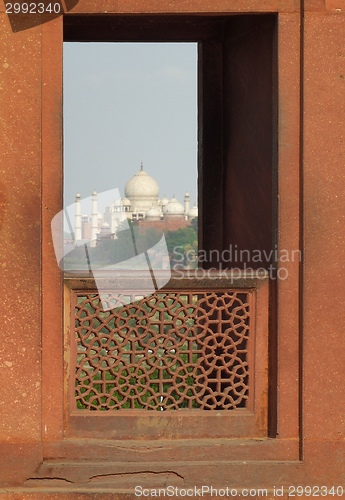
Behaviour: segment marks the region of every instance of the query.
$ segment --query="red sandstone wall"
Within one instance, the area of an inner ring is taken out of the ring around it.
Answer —
[[[299,235],[304,249],[303,273],[280,285],[280,292],[289,287],[290,301],[279,313],[278,342],[278,437],[288,444],[278,456],[270,439],[267,445],[269,459],[262,461],[255,442],[240,463],[232,453],[219,457],[220,451],[205,459],[196,473],[187,463],[170,463],[169,468],[184,476],[186,484],[193,484],[198,477],[223,484],[243,484],[247,481],[272,487],[284,480],[296,485],[344,484],[345,428],[344,368],[345,364],[344,242],[345,228],[344,203],[345,181],[344,167],[345,149],[345,0],[306,0],[302,40],[296,34],[300,21],[298,0],[215,0],[211,3],[203,0],[145,2],[141,0],[81,0],[73,12],[164,13],[279,12],[280,53],[284,64],[279,67],[281,93],[279,124],[281,181],[290,187],[290,196],[280,199],[280,209],[290,215],[281,221],[283,229],[301,223]],[[106,475],[97,484],[82,476],[80,464],[73,469],[73,463],[78,462],[78,446],[89,446],[90,457],[101,467],[103,458],[99,458],[96,443],[74,443],[76,455],[57,455],[56,446],[61,442],[63,431],[62,394],[63,380],[57,376],[51,379],[51,373],[61,373],[63,351],[62,340],[61,298],[50,296],[49,289],[59,283],[60,277],[56,273],[50,232],[50,219],[59,209],[61,186],[61,168],[60,139],[57,124],[61,123],[61,101],[55,99],[54,87],[61,74],[61,18],[41,26],[13,34],[2,2],[0,6],[1,135],[0,226],[2,241],[0,263],[1,280],[0,299],[2,314],[0,426],[0,496],[5,499],[24,498],[123,498],[108,492],[116,489],[119,477],[113,476],[126,458],[119,443],[108,443],[107,463],[116,463],[111,484]],[[132,461],[126,474],[143,472],[142,462],[136,462],[137,453],[155,458],[148,443],[144,451],[127,449]],[[301,335],[296,349],[288,336],[280,335],[283,323],[286,333],[299,326]],[[164,443],[165,461],[174,456],[175,443]],[[292,316],[297,307],[301,307],[300,325],[293,324]],[[289,435],[291,422],[299,426],[299,437]],[[301,47],[302,83],[299,87],[299,51]],[[299,207],[301,218],[294,208],[297,195],[302,195]],[[300,184],[293,174],[302,166]],[[30,483],[42,469],[42,479]],[[56,332],[53,342],[47,340],[52,330]],[[285,235],[283,231],[279,236],[283,246]],[[42,303],[49,312],[43,316]],[[195,451],[196,458],[205,445]],[[46,360],[42,365],[42,348]]]
[[[167,220],[155,221],[138,221],[137,224],[140,227],[154,227],[161,230],[165,231],[166,230],[175,231],[180,228],[189,227],[191,226],[190,221],[183,220],[179,220],[165,219]]]

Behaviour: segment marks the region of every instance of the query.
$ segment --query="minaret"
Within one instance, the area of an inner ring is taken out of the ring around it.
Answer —
[[[91,228],[91,247],[95,247],[97,242],[97,236],[96,236],[99,231],[98,224],[98,218],[97,197],[97,193],[95,190],[92,194],[92,212],[91,217],[92,215]]]
[[[190,209],[190,196],[188,192],[185,193],[184,202],[185,216],[185,220],[189,219],[188,218],[188,214]]]
[[[76,242],[82,239],[81,217],[81,197],[79,193],[76,195],[75,206],[75,240]]]

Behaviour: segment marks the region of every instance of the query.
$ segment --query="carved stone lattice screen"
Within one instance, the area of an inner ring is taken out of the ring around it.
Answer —
[[[250,358],[249,353],[251,322],[251,291],[198,291],[161,292],[145,297],[132,293],[102,295],[102,300],[106,300],[111,309],[104,312],[99,294],[86,291],[75,293],[75,361],[75,397],[77,410],[105,411],[133,409],[164,411],[180,409],[229,410],[247,407],[250,394]]]

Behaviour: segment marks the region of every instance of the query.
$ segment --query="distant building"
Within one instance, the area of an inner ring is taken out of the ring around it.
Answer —
[[[159,200],[159,186],[153,178],[143,170],[143,164],[140,169],[127,183],[125,187],[125,197],[114,201],[106,207],[103,217],[98,213],[97,204],[97,192],[92,192],[92,211],[91,218],[80,213],[80,205],[81,199],[78,193],[76,197],[75,228],[75,235],[76,241],[91,239],[95,242],[103,239],[114,239],[119,226],[124,220],[129,219],[140,226],[151,226],[175,230],[189,225],[192,219],[198,216],[197,206],[190,208],[190,197],[188,192],[185,193],[184,206],[174,196],[170,201],[165,196]]]

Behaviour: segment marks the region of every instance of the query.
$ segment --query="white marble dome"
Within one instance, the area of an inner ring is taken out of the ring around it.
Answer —
[[[196,217],[198,217],[198,209],[196,205],[195,204],[191,210],[189,210],[188,215],[188,219],[191,220]]]
[[[152,206],[145,214],[145,219],[150,220],[160,220],[161,212],[159,208],[157,207]]]
[[[177,218],[183,218],[184,216],[184,208],[182,204],[178,202],[178,201],[174,196],[163,208],[163,213],[164,213],[166,217]]]
[[[169,201],[169,199],[164,196],[160,201],[160,204],[163,208]]]
[[[125,206],[130,206],[131,204],[130,200],[129,199],[125,197],[125,198],[122,199],[122,205]]]
[[[129,199],[129,201],[132,197],[143,196],[149,196],[156,197],[158,202],[159,187],[156,181],[148,174],[143,170],[141,170],[131,178],[127,183],[125,187],[125,197]]]
[[[142,212],[144,213],[153,206],[158,206],[159,187],[156,181],[148,174],[141,167],[140,171],[131,178],[127,183],[125,187],[125,197],[129,199],[131,203],[131,210],[138,213]]]

